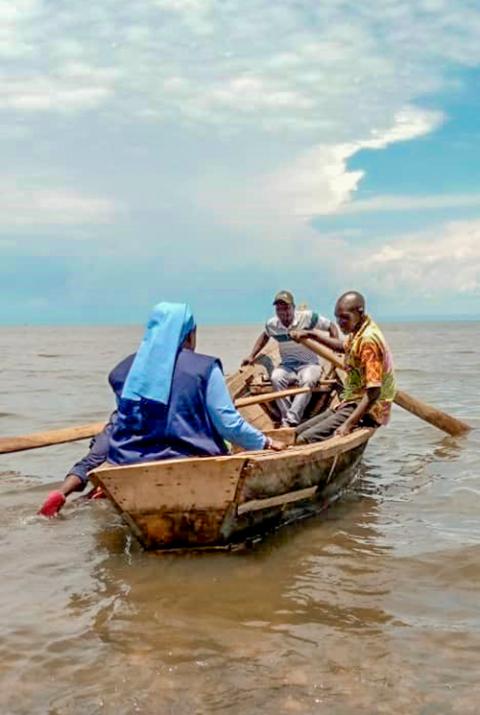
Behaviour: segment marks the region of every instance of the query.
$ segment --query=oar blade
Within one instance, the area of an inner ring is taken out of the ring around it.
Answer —
[[[418,417],[447,433],[453,436],[457,436],[464,435],[472,429],[468,424],[424,402],[399,389],[396,394],[394,403]]]

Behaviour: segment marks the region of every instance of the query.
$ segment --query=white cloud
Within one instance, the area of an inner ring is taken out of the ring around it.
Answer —
[[[377,291],[386,296],[397,295],[423,297],[431,298],[472,294],[480,295],[480,220],[452,222],[426,231],[408,235],[383,245],[379,248],[356,251],[347,269],[355,280],[375,286]]]
[[[23,108],[25,96],[36,95],[35,84],[53,85],[63,64],[74,60],[90,64],[93,73],[114,66],[122,79],[100,92],[94,81],[95,104],[122,101],[122,110],[133,117],[148,113],[159,118],[240,129],[245,126],[270,132],[310,133],[316,143],[347,141],[369,134],[371,127],[388,125],[401,108],[419,96],[442,86],[445,60],[471,66],[480,62],[480,9],[466,0],[458,0],[453,9],[441,1],[423,0],[370,0],[356,7],[354,16],[350,5],[324,1],[301,3],[291,0],[279,3],[263,0],[134,0],[120,11],[118,3],[106,0],[81,5],[70,3],[53,5],[45,0],[0,0],[0,48],[20,60],[9,80],[13,88],[19,82],[19,100],[12,96],[8,107]],[[28,104],[30,109],[58,111],[57,103],[36,100]],[[182,79],[177,91],[164,92],[164,86],[174,78]],[[74,93],[74,81],[53,93]],[[80,111],[83,106],[80,95],[71,105]],[[94,101],[83,87],[86,107]],[[22,81],[34,84],[31,92],[22,85]]]
[[[397,195],[379,195],[373,198],[356,201],[348,203],[341,207],[340,214],[357,214],[375,212],[385,212],[408,211],[464,208],[480,207],[480,194],[440,194],[438,195],[423,195],[419,196]]]
[[[290,235],[295,226],[306,225],[316,216],[337,213],[343,207],[347,207],[363,176],[363,171],[350,171],[347,166],[347,161],[362,149],[379,150],[397,141],[405,141],[425,134],[438,126],[444,118],[441,113],[406,107],[397,114],[392,125],[383,130],[373,129],[367,138],[348,143],[315,146],[294,160],[291,164],[281,168],[270,174],[258,177],[249,183],[242,181],[236,186],[231,184],[225,188],[211,187],[204,191],[203,197],[226,223],[238,226],[262,226],[269,225],[274,229],[271,236],[278,236],[278,227],[282,227],[284,235]]]
[[[15,3],[8,0],[0,0],[0,56],[4,59],[13,60],[28,56],[33,54],[31,24],[36,18],[40,16],[41,9],[41,0],[15,0]]]
[[[94,67],[84,62],[72,62],[68,61],[51,76],[38,74],[16,77],[0,76],[0,108],[20,110],[25,112],[46,111],[65,112],[89,109],[103,103],[109,97],[113,94],[114,86],[119,74],[118,70],[108,67]]]
[[[315,147],[295,162],[292,166],[280,171],[266,184],[267,190],[271,190],[274,203],[287,207],[289,212],[308,221],[316,215],[335,213],[350,200],[363,176],[363,172],[347,170],[347,161],[363,149],[378,150],[396,142],[409,140],[426,134],[438,127],[443,118],[440,113],[408,107],[400,111],[395,117],[392,126],[385,129],[372,129],[370,137],[349,143]]]
[[[0,85],[0,108],[9,108],[29,112],[51,110],[58,112],[92,108],[102,103],[111,92],[110,88],[97,86],[75,86],[41,77],[34,77],[27,80],[15,81],[3,81]]]
[[[66,225],[100,224],[112,222],[121,209],[117,204],[109,199],[85,195],[62,188],[41,188],[30,186],[19,188],[15,187],[10,180],[4,179],[0,182],[0,230],[17,227],[28,227]]]
[[[323,0],[272,2],[268,0],[131,0],[121,6],[116,0],[97,0],[93,3],[52,3],[47,0],[0,0],[0,49],[9,59],[0,78],[0,111],[9,126],[19,116],[27,128],[39,114],[72,114],[96,108],[96,146],[101,146],[101,132],[111,132],[130,121],[141,140],[142,121],[159,125],[158,146],[167,141],[173,123],[212,143],[220,138],[216,157],[207,160],[194,178],[184,176],[176,181],[189,184],[189,201],[208,207],[222,222],[242,229],[247,235],[262,239],[311,240],[314,234],[308,225],[313,216],[343,212],[377,210],[415,205],[407,198],[380,197],[357,203],[353,200],[363,173],[348,169],[348,160],[362,149],[379,150],[391,144],[422,136],[440,126],[442,114],[420,108],[421,97],[449,86],[452,67],[480,64],[480,7],[467,0],[459,0],[453,6],[441,0],[370,0],[354,5]],[[12,216],[17,205],[19,221],[30,221],[26,197],[43,222],[56,219],[47,190],[8,192],[0,201]],[[111,216],[111,206],[86,197],[84,204],[71,204],[71,216]],[[226,134],[240,136],[239,147],[221,155]],[[258,162],[238,157],[252,145],[259,154]],[[59,202],[57,220],[69,222],[69,212],[62,210]],[[151,135],[145,144],[146,152],[153,148]],[[62,194],[65,206],[69,196]]]

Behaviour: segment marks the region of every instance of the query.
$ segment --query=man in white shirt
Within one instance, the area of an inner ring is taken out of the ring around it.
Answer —
[[[301,344],[290,338],[290,332],[300,330],[318,330],[328,332],[331,337],[338,338],[338,330],[334,323],[310,310],[296,310],[293,294],[288,291],[280,291],[275,297],[273,303],[277,314],[268,320],[263,331],[255,343],[249,356],[242,361],[242,365],[252,364],[256,356],[265,346],[270,338],[275,339],[278,343],[281,360],[280,365],[273,370],[271,377],[274,390],[282,390],[294,385],[314,387],[324,371],[317,355]],[[311,398],[311,393],[304,393],[296,396],[291,400],[287,398],[276,401],[281,414],[282,426],[295,427],[301,422],[304,412]]]

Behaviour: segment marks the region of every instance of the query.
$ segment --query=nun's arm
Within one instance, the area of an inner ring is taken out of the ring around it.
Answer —
[[[246,421],[234,406],[226,385],[222,370],[215,365],[211,372],[207,386],[206,397],[207,410],[214,426],[223,439],[240,446],[247,450],[258,450],[265,448],[266,440],[265,435]]]

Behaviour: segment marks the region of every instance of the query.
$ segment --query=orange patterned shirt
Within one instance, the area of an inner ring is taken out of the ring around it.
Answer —
[[[396,393],[396,387],[392,356],[387,343],[380,329],[367,315],[365,321],[357,332],[347,337],[345,343],[345,364],[347,375],[343,391],[341,396],[343,405],[347,402],[357,402],[364,396],[366,388],[375,387],[381,387],[380,397],[371,405],[368,412],[378,424],[386,424],[389,420],[391,405]]]

